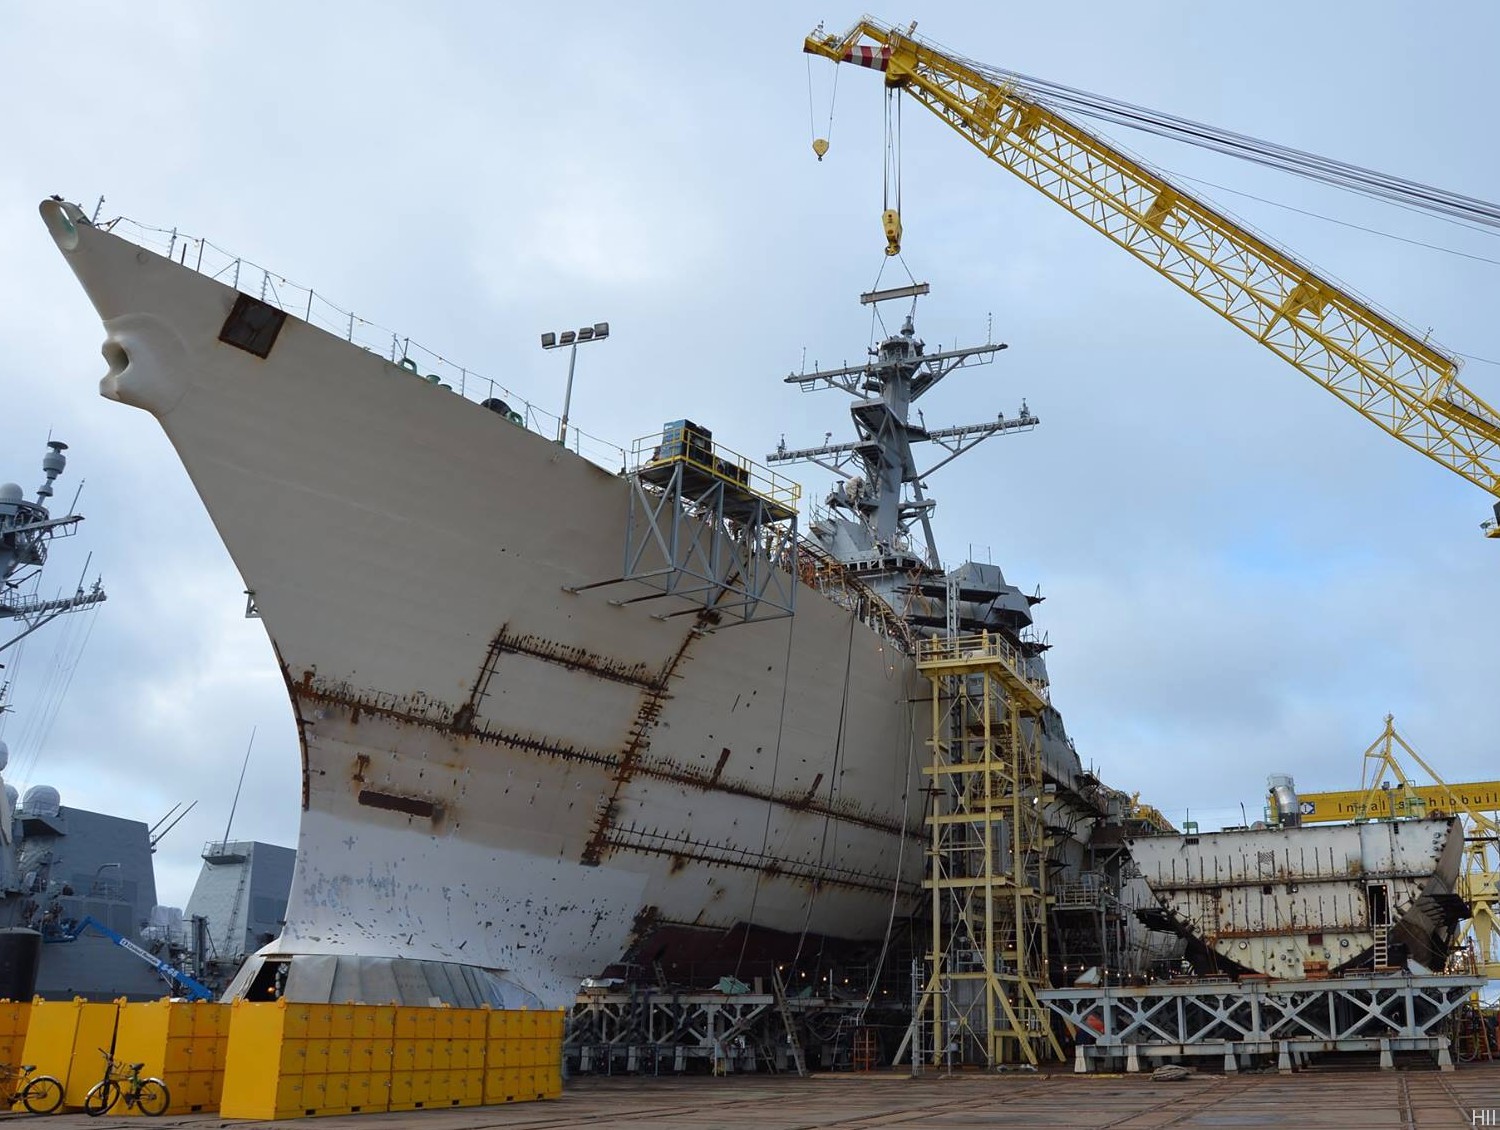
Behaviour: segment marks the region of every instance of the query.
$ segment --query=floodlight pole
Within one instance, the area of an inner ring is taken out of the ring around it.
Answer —
[[[564,331],[560,334],[549,332],[541,335],[541,346],[546,351],[566,345],[570,351],[564,402],[556,442],[565,445],[568,424],[576,363],[576,352],[578,344],[602,340],[609,336],[609,323],[600,322],[574,331]]]
[[[564,401],[557,439],[558,444],[565,444],[573,385],[576,357],[577,342],[576,337],[570,348],[568,370]]]

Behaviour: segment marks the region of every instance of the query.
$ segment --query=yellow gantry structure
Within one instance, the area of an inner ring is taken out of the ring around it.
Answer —
[[[1008,169],[1306,374],[1382,429],[1500,498],[1500,415],[1457,380],[1458,362],[1417,334],[1167,180],[1157,172],[1033,99],[1024,89],[889,26],[865,18],[840,37],[817,30],[804,42],[806,52],[883,71],[887,87],[905,91],[996,163]],[[1500,522],[1485,523],[1486,535],[1500,537]]]
[[[925,888],[930,892],[932,934],[917,1024],[930,1034],[913,1048],[913,1062],[964,1063],[993,1066],[1063,1057],[1036,991],[1048,987],[1047,892],[1047,848],[1040,750],[1040,715],[1048,708],[1047,687],[1029,674],[1023,656],[998,634],[983,634],[922,640],[917,668],[930,681],[932,698],[931,758],[923,773],[928,777],[930,846]]]
[[[1361,790],[1298,794],[1301,823],[1314,823],[1456,815],[1463,818],[1465,827],[1465,853],[1459,893],[1471,907],[1467,932],[1478,973],[1490,979],[1500,979],[1500,853],[1500,780],[1449,785],[1395,730],[1392,715],[1386,715],[1384,732],[1365,750]],[[1397,746],[1433,780],[1431,785],[1415,785],[1397,757]]]

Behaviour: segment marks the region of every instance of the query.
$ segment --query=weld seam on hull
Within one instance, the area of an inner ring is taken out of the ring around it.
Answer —
[[[613,790],[609,798],[601,803],[597,820],[580,859],[585,866],[598,866],[607,852],[607,834],[618,809],[621,792],[634,776],[643,750],[649,745],[649,735],[660,715],[665,700],[668,681],[676,671],[693,641],[701,636],[701,630],[710,619],[709,613],[698,613],[694,628],[686,634],[677,650],[662,670],[656,681],[645,689],[630,734],[630,739],[617,764]]]
[[[465,739],[492,744],[570,762],[620,770],[621,762],[616,756],[602,752],[550,743],[538,738],[477,727],[462,732],[454,724],[378,704],[380,699],[394,696],[349,697],[301,685],[295,689],[298,698],[341,707],[399,723],[462,735]],[[668,763],[638,764],[629,778],[647,778],[711,793],[720,793],[758,800],[791,810],[817,815],[892,836],[920,836],[918,832],[905,831],[899,823],[823,803],[804,792],[783,795],[732,781],[716,780],[702,771]]]
[[[684,859],[710,866],[724,866],[760,872],[768,877],[808,882],[820,887],[840,887],[856,890],[890,893],[896,884],[894,879],[866,872],[833,871],[806,864],[799,864],[745,849],[646,833],[630,828],[620,828],[610,832],[607,837],[610,847],[619,850]]]

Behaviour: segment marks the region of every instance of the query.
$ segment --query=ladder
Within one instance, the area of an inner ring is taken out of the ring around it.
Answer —
[[[1374,926],[1373,968],[1378,969],[1389,968],[1390,961],[1389,942],[1390,925],[1381,923]]]
[[[1497,1049],[1492,1045],[1490,1021],[1472,1001],[1465,1004],[1458,1017],[1458,1027],[1455,1050],[1460,1062],[1488,1061],[1496,1058]]]
[[[779,972],[773,972],[773,983],[776,1005],[784,1024],[792,1057],[797,1073],[801,1078],[809,1075],[800,1041],[797,1034],[795,1022],[786,999],[784,986]]]

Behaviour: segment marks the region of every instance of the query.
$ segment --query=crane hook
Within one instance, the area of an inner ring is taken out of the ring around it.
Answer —
[[[902,225],[899,211],[892,209],[888,209],[882,212],[882,224],[887,241],[886,254],[893,257],[900,254],[901,248]]]

